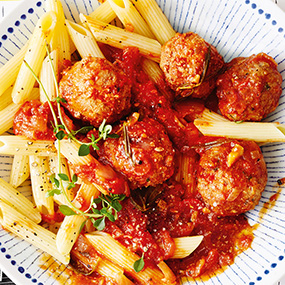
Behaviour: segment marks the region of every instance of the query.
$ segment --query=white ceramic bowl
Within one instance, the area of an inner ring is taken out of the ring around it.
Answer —
[[[283,77],[283,91],[278,109],[267,118],[268,121],[278,121],[285,124],[284,96],[285,60],[285,30],[284,13],[270,1],[260,0],[158,0],[158,3],[169,19],[175,30],[182,32],[192,31],[197,33],[210,43],[214,45],[227,61],[238,56],[246,56],[263,51],[270,55],[277,61],[279,70]],[[260,211],[272,195],[278,191],[277,180],[285,176],[285,144],[277,143],[262,147],[268,170],[268,184],[257,207],[246,214],[251,224],[260,224],[254,232],[255,238],[251,248],[236,257],[235,263],[227,268],[224,272],[213,277],[207,281],[198,280],[192,284],[246,284],[250,285],[273,284],[285,273],[285,194],[283,188],[274,207],[261,216]],[[0,265],[16,284],[36,284],[41,285],[58,284],[54,277],[50,277],[38,264],[42,256],[42,252],[26,242],[0,229]],[[45,10],[44,0],[25,0],[0,24],[0,66],[4,64],[27,40],[38,18]],[[97,1],[81,0],[62,0],[67,19],[78,20],[78,12],[89,13],[97,6]],[[8,181],[12,158],[1,156],[0,161],[0,176]],[[29,196],[29,183],[20,189]],[[186,278],[185,283],[189,282]]]

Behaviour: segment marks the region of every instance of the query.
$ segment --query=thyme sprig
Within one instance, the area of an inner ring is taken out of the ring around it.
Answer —
[[[102,231],[105,227],[105,220],[106,216],[110,221],[115,221],[117,218],[117,212],[121,210],[122,206],[119,202],[125,198],[125,194],[117,194],[103,195],[91,200],[90,206],[85,212],[76,207],[69,198],[65,189],[70,190],[76,186],[77,180],[77,176],[73,175],[71,182],[68,176],[62,172],[61,154],[60,150],[61,146],[60,141],[65,138],[73,139],[82,145],[79,150],[79,155],[82,156],[89,154],[91,145],[94,149],[98,149],[97,142],[102,139],[104,140],[108,137],[117,137],[117,135],[110,134],[112,130],[112,125],[106,125],[106,120],[104,119],[98,130],[98,139],[92,133],[91,138],[91,143],[86,144],[78,140],[75,136],[79,133],[86,133],[94,128],[93,126],[84,127],[76,131],[69,130],[64,121],[61,109],[61,103],[66,103],[65,99],[59,97],[59,92],[56,75],[51,56],[46,43],[46,49],[51,65],[54,81],[56,88],[56,96],[55,101],[57,105],[58,114],[56,114],[51,101],[41,81],[32,69],[28,63],[24,60],[24,63],[31,72],[43,91],[45,95],[51,111],[53,119],[52,125],[57,144],[58,156],[58,171],[57,175],[54,174],[49,177],[54,187],[53,189],[47,192],[47,197],[63,194],[66,199],[68,205],[60,205],[59,209],[65,216],[76,215],[81,215],[91,220],[95,228]],[[102,204],[100,211],[98,207],[100,203]],[[83,227],[85,223],[81,226]]]

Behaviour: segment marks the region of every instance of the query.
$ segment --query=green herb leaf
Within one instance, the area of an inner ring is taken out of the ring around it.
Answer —
[[[139,272],[143,269],[145,264],[144,259],[144,254],[143,254],[140,259],[136,260],[133,265],[134,270],[138,273]]]
[[[72,182],[75,183],[78,181],[78,178],[76,174],[73,174],[72,178]]]
[[[64,181],[69,181],[69,177],[65,174],[63,173],[59,173],[58,175],[60,178],[61,179]]]
[[[66,99],[60,97],[56,97],[55,100],[57,103],[67,103]]]
[[[83,127],[78,130],[72,133],[75,135],[79,133],[82,134],[86,134],[90,131],[94,129],[94,126],[85,126]]]
[[[60,186],[59,180],[55,178],[54,179],[54,183],[57,188],[61,187]]]
[[[49,191],[46,193],[46,196],[47,198],[52,196],[61,194],[61,190],[59,189],[53,189]]]
[[[70,190],[76,186],[74,183],[70,182],[67,188],[69,190]]]
[[[108,136],[106,137],[111,138],[117,138],[121,137],[117,134],[108,134]]]
[[[89,154],[90,152],[90,150],[89,145],[85,144],[82,144],[79,149],[78,154],[80,156],[85,156]]]
[[[95,220],[95,222],[93,224],[96,229],[100,231],[102,231],[105,227],[105,217],[102,217],[102,218]]]
[[[62,140],[65,136],[66,135],[64,131],[62,130],[60,130],[60,131],[55,134],[55,135],[58,140]]]
[[[59,209],[62,214],[66,216],[69,216],[76,215],[78,214],[71,209],[71,208],[66,205],[60,205]]]
[[[119,204],[118,200],[113,201],[111,202],[111,206],[118,212],[121,211],[122,207],[120,203]]]

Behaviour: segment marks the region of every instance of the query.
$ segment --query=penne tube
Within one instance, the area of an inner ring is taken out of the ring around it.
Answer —
[[[56,90],[56,86],[57,82],[55,82],[54,78],[54,74],[55,72],[55,77],[58,78],[58,64],[57,66],[58,58],[58,50],[54,49],[50,54],[50,59],[49,56],[48,56],[44,59],[40,72],[39,78],[43,86],[43,89],[41,85],[40,86],[40,100],[41,102],[45,102],[48,100],[46,96],[47,93],[47,95],[51,101],[54,101],[57,96]],[[52,66],[51,64],[50,60],[51,57],[52,62]]]
[[[154,39],[155,38],[151,30],[139,13],[129,0],[107,0],[114,11],[127,30],[146,36],[146,37]]]
[[[28,43],[27,43],[3,66],[0,69],[0,75],[1,73],[0,82],[0,94],[1,98],[2,96],[7,89],[13,85],[16,79],[21,66],[23,60],[28,49]]]
[[[118,285],[130,285],[135,284],[127,278],[124,274],[124,272],[122,268],[111,262],[106,259],[101,258],[98,263],[96,270],[100,275],[109,277],[115,280]]]
[[[54,146],[52,141],[46,141],[42,140],[34,141],[26,138],[22,136],[17,136],[12,135],[8,136],[0,136],[0,154],[15,155],[26,155],[49,156],[53,156],[57,155],[57,152],[55,147]]]
[[[40,18],[30,39],[28,49],[25,55],[24,60],[28,63],[30,67],[37,76],[40,71],[41,65],[46,53],[46,44],[50,39],[54,30],[56,22],[56,15],[52,12],[48,12],[50,13],[46,13]],[[24,62],[22,64],[12,92],[12,98],[14,103],[19,104],[24,102],[27,98],[32,90],[36,80],[31,72]]]
[[[82,58],[89,56],[104,58],[104,56],[99,47],[97,43],[89,30],[83,26],[72,22],[67,20],[66,21],[66,26],[68,30],[69,34],[77,49]]]
[[[174,179],[186,187],[185,188],[184,198],[191,197],[195,196],[196,190],[196,171],[198,167],[198,163],[199,157],[197,153],[193,151],[191,154],[191,152],[187,153],[177,153],[176,156],[178,168]]]
[[[228,121],[227,122],[221,121],[208,121],[197,119],[193,121],[198,130],[205,135],[212,136],[219,136],[237,139],[252,140],[259,143],[280,142],[285,142],[285,126],[281,124],[277,123],[255,122],[245,122],[239,123]]]
[[[72,140],[60,140],[60,152],[72,165],[72,167],[77,169],[80,173],[78,176],[82,178],[83,182],[89,180],[89,177],[84,175],[81,171],[81,166],[92,168],[92,177],[91,177],[93,185],[101,192],[104,194],[109,194],[111,189],[116,188],[117,193],[129,194],[129,188],[126,180],[112,169],[109,165],[105,165],[97,160],[91,155],[89,154],[85,156],[79,156],[78,152],[79,150],[80,144]],[[58,147],[58,144],[55,145]]]
[[[168,280],[164,280],[164,275],[159,269],[147,267],[140,271],[137,274],[133,268],[133,265],[140,257],[126,248],[112,237],[108,234],[101,232],[93,232],[95,233],[85,235],[86,237],[97,251],[106,258],[112,262],[116,264],[121,266],[130,276],[142,284],[169,284]]]
[[[21,105],[19,104],[12,103],[0,111],[0,118],[1,122],[0,127],[0,134],[2,134],[7,131],[14,126],[13,125],[14,118],[16,114],[21,107]],[[29,100],[33,100],[39,98],[39,89],[37,88],[33,88],[32,91],[27,98]]]
[[[4,109],[8,106],[13,103],[11,95],[13,88],[13,86],[10,86],[1,96],[0,98],[1,102],[0,107],[0,111]]]
[[[88,209],[93,198],[97,198],[101,193],[100,192],[93,184],[89,184],[82,182],[79,189],[73,202],[74,205],[82,211],[86,211]]]
[[[72,248],[80,233],[83,224],[86,220],[86,217],[78,215],[72,216],[66,216],[63,221],[60,227],[56,237],[56,241],[57,247],[59,252],[64,255],[69,254]],[[83,183],[78,191],[77,195],[73,204],[77,207],[84,211],[88,209],[93,198],[97,198],[100,193],[97,189],[93,184],[87,184]]]
[[[165,16],[155,0],[132,0],[132,2],[142,16],[145,20],[155,36],[155,37],[162,45],[175,35],[176,32],[173,29],[166,16]]]
[[[55,239],[56,239],[55,234],[37,224],[27,217],[23,215],[13,208],[1,200],[0,203],[0,222],[4,229],[8,230],[16,235],[21,238],[29,242],[44,251],[51,255],[58,260],[64,264],[69,264],[69,255],[64,256],[59,253],[56,247]]]
[[[17,188],[19,186],[25,181],[27,180],[30,174],[29,161],[29,156],[25,155],[15,155],[13,159],[13,162],[11,170],[10,179],[10,183],[13,187]]]
[[[91,154],[89,154],[85,156],[79,156],[78,153],[80,145],[80,144],[76,142],[73,140],[61,140],[60,143],[60,151],[63,156],[70,162],[74,165],[86,165],[92,163],[94,158],[93,158]],[[56,147],[58,147],[58,144],[56,144]]]
[[[65,217],[60,227],[56,236],[56,245],[58,250],[60,254],[65,255],[69,254],[72,248],[80,233],[82,226],[86,220],[87,219],[83,216],[79,215],[75,215],[71,216],[65,216]]]
[[[61,165],[59,170],[58,156],[53,156],[55,157],[49,157],[49,161],[48,159],[49,164],[50,174],[54,174],[56,177],[58,173],[59,173],[67,175],[67,176],[69,178],[69,182],[71,180],[70,177],[71,177],[69,171],[68,164],[67,160],[63,157],[61,157]],[[68,201],[63,193],[59,194],[54,194],[53,198],[56,203],[60,205],[68,205]],[[68,189],[68,185],[63,185],[64,188],[69,200],[73,200],[75,196],[75,192],[74,189]]]
[[[173,239],[175,244],[175,250],[174,255],[170,258],[174,259],[179,258],[184,258],[188,256],[199,246],[203,239],[203,236],[201,235],[197,236],[192,236],[176,238]]]
[[[167,284],[177,284],[176,282],[176,278],[173,272],[172,271],[164,261],[162,261],[157,265],[160,270],[161,270],[164,275],[164,278],[161,280]]]
[[[143,36],[111,25],[80,14],[80,18],[83,23],[88,25],[90,30],[97,41],[122,49],[126,47],[131,46],[137,47],[142,55],[157,62],[160,62],[161,46],[158,41]]]
[[[126,29],[130,25],[134,27],[133,31],[139,34],[150,38],[154,38],[154,36],[150,30],[148,26],[144,20],[129,0],[108,0],[111,6],[114,10],[124,25]],[[167,99],[171,100],[172,94],[165,88],[164,75],[162,71],[157,63],[149,59],[145,59],[142,63],[143,70],[157,86],[159,90]]]
[[[31,201],[27,199],[27,198],[8,183],[6,182],[1,178],[0,179],[0,199],[9,205],[17,210],[22,214],[25,216],[29,217],[32,221],[36,223],[40,223],[41,221],[41,217],[40,213]]]
[[[65,25],[65,17],[61,2],[62,1],[54,0],[48,0],[46,3],[47,11],[49,11],[54,12],[57,17],[57,20],[55,32],[52,37],[51,39],[51,43],[50,43],[52,50],[57,50],[58,54],[58,62],[57,60],[58,70],[60,70],[61,71],[64,65],[64,61],[66,60],[70,60],[71,58],[71,50],[69,38],[66,26]]]
[[[33,155],[29,156],[30,168],[30,172],[32,188],[33,195],[35,203],[38,209],[42,214],[47,215],[54,216],[54,204],[53,197],[47,197],[47,193],[53,188],[50,179],[50,175],[48,162],[48,158],[43,156],[38,156]]]
[[[207,121],[217,121],[224,122],[228,122],[230,121],[221,115],[217,113],[206,108],[205,108],[201,115],[200,114],[199,119]]]
[[[106,23],[110,23],[112,21],[116,18],[116,15],[114,11],[108,1],[106,1],[103,3],[94,10],[89,16],[90,17]]]

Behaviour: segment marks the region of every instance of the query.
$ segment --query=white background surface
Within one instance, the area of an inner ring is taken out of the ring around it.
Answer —
[[[20,1],[4,1],[0,0],[0,21],[15,8]],[[284,12],[285,10],[285,0],[270,0],[275,3],[280,7]],[[285,285],[285,275],[284,278],[277,283],[275,284],[278,285]],[[0,284],[2,284],[1,279],[0,280]],[[271,1],[269,0],[263,0],[266,1]],[[284,269],[284,274],[285,272],[285,267]],[[285,17],[285,12],[284,15]]]

